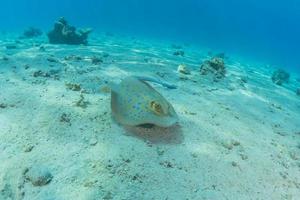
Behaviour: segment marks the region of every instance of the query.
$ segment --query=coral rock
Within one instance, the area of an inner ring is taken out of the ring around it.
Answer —
[[[213,57],[212,59],[204,61],[201,65],[200,68],[200,72],[202,75],[206,75],[211,74],[213,75],[215,79],[221,79],[225,77],[226,71],[225,64],[223,59],[219,57]]]
[[[184,56],[185,52],[184,54],[184,51],[180,50],[179,51],[175,51],[173,54],[173,55],[178,56]]]
[[[92,30],[90,29],[82,30],[82,29],[77,31],[75,26],[70,26],[66,20],[62,17],[55,23],[54,28],[53,30],[48,33],[49,42],[52,44],[64,44],[77,45],[82,44],[86,45],[88,43],[87,39],[88,39],[89,32],[90,34]]]
[[[281,69],[277,70],[273,73],[273,74],[271,78],[273,82],[274,83],[278,85],[282,85],[283,83],[287,83],[289,82],[290,74],[285,71]]]

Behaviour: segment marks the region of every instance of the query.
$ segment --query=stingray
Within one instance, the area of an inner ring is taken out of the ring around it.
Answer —
[[[118,84],[110,84],[111,92],[111,105],[112,115],[115,120],[122,125],[133,126],[155,125],[161,127],[168,127],[174,125],[178,121],[178,117],[172,105],[157,91],[150,85],[146,81],[154,82],[162,85],[173,90],[176,86],[165,83],[152,78],[145,77],[141,77],[129,76],[124,79]]]

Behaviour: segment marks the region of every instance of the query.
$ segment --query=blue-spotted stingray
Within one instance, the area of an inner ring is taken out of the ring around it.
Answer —
[[[110,84],[111,92],[111,105],[112,115],[115,120],[119,123],[123,125],[133,126],[148,125],[154,125],[162,127],[168,127],[174,125],[178,121],[178,117],[172,105],[158,92],[150,85],[144,81],[149,81],[158,83],[166,87],[175,89],[175,86],[165,83],[156,80],[151,78],[130,76],[122,80],[120,84]]]

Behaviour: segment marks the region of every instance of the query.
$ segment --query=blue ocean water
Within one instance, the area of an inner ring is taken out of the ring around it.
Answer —
[[[300,0],[279,1],[231,0],[78,0],[1,0],[0,13],[0,200],[100,200],[196,200],[203,199],[222,200],[235,199],[239,200],[260,199],[299,199],[300,195],[300,30]],[[88,30],[76,32],[73,26],[80,28],[90,27],[95,31],[90,34]],[[32,32],[23,33],[30,27],[35,27]]]
[[[261,1],[246,0],[242,1],[236,0],[225,1],[219,0],[188,0],[184,1],[172,0],[153,0],[149,1],[143,0],[50,0],[2,0],[0,10],[0,30],[7,31],[20,31],[29,26],[39,27],[46,31],[50,29],[57,18],[64,15],[72,24],[85,27],[91,27],[97,30],[131,34],[135,36],[144,36],[161,39],[168,39],[191,43],[227,53],[239,55],[243,57],[295,71],[300,71],[300,2],[296,0],[282,1],[273,1],[269,0]]]

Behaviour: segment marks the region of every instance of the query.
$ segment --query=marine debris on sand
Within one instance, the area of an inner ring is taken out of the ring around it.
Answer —
[[[49,39],[49,43],[54,44],[62,44],[77,45],[81,44],[86,45],[88,44],[88,37],[92,30],[90,29],[79,29],[77,32],[77,28],[73,26],[69,25],[65,18],[61,17],[57,22],[55,22],[53,30],[50,31],[47,35]]]

